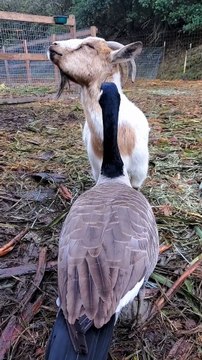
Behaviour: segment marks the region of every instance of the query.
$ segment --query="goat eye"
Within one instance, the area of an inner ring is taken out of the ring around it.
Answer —
[[[95,50],[94,46],[92,44],[84,43],[86,44],[81,44],[79,48],[77,50],[81,49],[86,46],[90,48]]]
[[[95,50],[94,46],[90,44],[86,44],[87,46]]]
[[[79,51],[81,49],[86,46],[87,47],[92,49],[95,50],[94,46],[90,44],[89,44],[85,43],[87,44],[82,44],[76,49],[75,50],[75,51]]]

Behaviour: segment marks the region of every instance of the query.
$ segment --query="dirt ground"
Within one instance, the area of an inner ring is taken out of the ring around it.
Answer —
[[[63,220],[69,210],[72,201],[93,184],[86,153],[82,143],[82,127],[85,120],[79,98],[72,98],[67,92],[61,101],[40,99],[36,102],[27,104],[0,105],[0,215],[0,321],[1,325],[0,350],[0,360],[43,360],[47,340],[56,315],[57,279],[57,270],[56,266],[59,234]],[[127,84],[124,91],[144,112],[148,118],[151,128],[150,139],[150,157],[149,176],[141,190],[150,201],[157,219],[161,245],[171,246],[159,256],[159,262],[148,284],[146,295],[147,304],[158,304],[157,314],[136,329],[128,320],[119,321],[116,327],[111,348],[112,360],[202,360],[202,235],[202,116],[200,99],[202,86],[202,81],[138,81],[132,86]],[[4,88],[0,93],[0,98],[15,97],[21,95],[14,90]],[[195,266],[195,269],[187,279],[187,270]],[[161,309],[159,304],[160,299],[164,301]],[[10,242],[10,246],[3,246]]]

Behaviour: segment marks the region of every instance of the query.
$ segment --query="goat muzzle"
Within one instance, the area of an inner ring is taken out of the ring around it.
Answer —
[[[54,62],[54,60],[55,56],[62,56],[62,53],[59,52],[57,48],[57,45],[51,45],[49,48],[50,59]]]

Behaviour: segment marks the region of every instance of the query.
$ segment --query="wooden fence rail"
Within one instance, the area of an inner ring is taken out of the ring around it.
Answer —
[[[95,26],[91,26],[89,29],[81,30],[77,30],[76,33],[76,38],[82,38],[88,36],[96,36],[97,32],[97,28]],[[52,42],[52,35],[46,38],[31,40],[28,42],[29,47],[33,47],[37,45],[47,44],[48,42]],[[62,40],[66,40],[72,38],[70,33],[66,32],[68,33],[58,34],[54,34],[55,36],[55,40],[59,40],[58,41]],[[18,50],[20,46],[20,44],[16,45],[13,45],[6,48],[8,52],[14,52]]]
[[[30,22],[35,23],[46,24],[55,25],[54,18],[52,17],[47,16],[43,16],[28,14],[23,13],[11,12],[0,11],[0,20],[16,21],[23,22]],[[70,14],[65,25],[66,26],[74,27],[76,23],[74,15]]]
[[[3,52],[5,53],[0,53],[0,60],[7,60],[24,61],[46,61],[48,60],[47,55],[43,54],[25,53],[7,53]]]

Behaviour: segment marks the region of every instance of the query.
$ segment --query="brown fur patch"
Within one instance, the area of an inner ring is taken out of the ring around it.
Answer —
[[[103,143],[101,139],[96,135],[92,135],[91,133],[91,142],[93,150],[96,156],[101,159],[103,156]]]
[[[111,50],[108,46],[104,41],[99,41],[101,40],[94,39],[93,41],[89,41],[89,43],[90,45],[91,43],[94,48],[98,53],[100,55],[106,58],[111,52]]]
[[[132,153],[134,149],[135,145],[135,134],[133,129],[128,125],[120,125],[118,129],[118,143],[120,152],[122,156],[130,156]]]
[[[118,132],[118,144],[121,156],[131,156],[135,146],[135,134],[133,129],[128,125],[123,125],[119,127]],[[94,152],[97,157],[101,159],[103,156],[103,143],[101,139],[96,134],[91,132],[91,141],[93,149]]]

